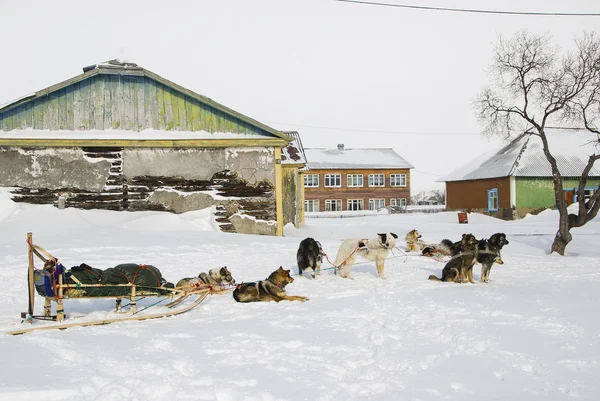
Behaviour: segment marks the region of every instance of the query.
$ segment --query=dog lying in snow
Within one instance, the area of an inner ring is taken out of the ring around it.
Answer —
[[[268,278],[263,281],[243,283],[237,286],[233,293],[233,298],[238,302],[246,303],[249,302],[257,302],[272,301],[279,302],[283,300],[305,302],[309,298],[301,296],[290,296],[286,294],[285,287],[294,281],[290,274],[290,270],[285,270],[280,266],[277,270],[270,274]]]
[[[198,277],[180,279],[176,286],[177,289],[181,289],[189,291],[198,289],[203,287],[210,288],[214,291],[221,291],[223,285],[232,285],[236,283],[227,267],[225,267],[210,269],[208,273],[203,272],[198,275]]]

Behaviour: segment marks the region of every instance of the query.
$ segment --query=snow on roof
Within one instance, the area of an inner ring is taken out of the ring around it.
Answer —
[[[368,148],[346,149],[316,148],[307,148],[305,151],[309,169],[375,169],[404,168],[411,169],[415,168],[391,148]]]
[[[37,94],[34,92],[20,97],[12,100],[3,104],[0,104],[0,110],[11,105],[21,101],[35,96]]]
[[[306,160],[305,151],[302,144],[299,133],[296,131],[283,131],[283,133],[295,139],[286,146],[282,148],[282,164],[306,164]],[[306,166],[302,168],[301,167],[300,171],[305,171],[309,169]]]
[[[79,131],[57,130],[41,130],[30,129],[24,130],[0,131],[0,139],[61,139],[84,140],[172,140],[218,139],[246,139],[250,140],[259,138],[262,136],[254,134],[250,135],[227,132],[218,132],[212,133],[205,131],[178,131],[174,130],[170,131],[148,129],[140,131],[112,130],[83,130]]]
[[[498,150],[493,150],[482,155],[442,177],[438,181],[445,182],[495,178],[511,176],[518,177],[551,177],[551,167],[543,152],[541,137],[531,134],[525,133],[516,138],[507,145]],[[561,175],[568,177],[580,177],[590,155],[600,151],[598,137],[594,134],[586,130],[568,129],[545,129],[550,151],[556,159]],[[594,166],[590,172],[590,176],[600,176],[600,167]]]

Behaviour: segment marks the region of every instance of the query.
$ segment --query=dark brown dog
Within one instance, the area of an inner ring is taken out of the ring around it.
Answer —
[[[472,269],[477,260],[478,244],[478,240],[471,234],[463,234],[460,244],[455,251],[456,253],[445,266],[442,271],[442,277],[438,278],[434,275],[429,276],[429,280],[442,281],[451,281],[456,283],[470,281],[468,282],[475,283],[472,276]]]
[[[309,298],[301,296],[290,296],[285,293],[285,286],[291,283],[295,280],[290,276],[290,270],[284,270],[281,266],[265,280],[256,282],[244,283],[237,286],[233,293],[233,298],[238,302],[258,302],[273,301],[278,302],[284,300],[305,302]]]

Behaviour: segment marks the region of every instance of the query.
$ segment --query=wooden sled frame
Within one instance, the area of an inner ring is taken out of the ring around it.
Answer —
[[[44,262],[53,261],[56,266],[57,259],[47,251],[33,243],[32,233],[27,233],[28,253],[28,311],[21,314],[25,321],[33,323],[34,319],[47,320],[53,320],[61,323],[65,318],[63,299],[71,299],[116,298],[115,312],[122,312],[122,298],[129,299],[129,311],[132,316],[110,319],[52,325],[9,331],[8,334],[21,334],[37,330],[60,329],[77,326],[85,326],[112,323],[116,321],[137,320],[144,320],[181,314],[194,308],[212,292],[211,286],[207,285],[192,289],[182,289],[162,287],[151,288],[146,286],[139,288],[134,283],[110,285],[77,283],[77,279],[73,276],[70,277],[75,280],[77,284],[63,284],[63,274],[59,274],[58,281],[54,287],[55,297],[45,297],[43,315],[34,315],[35,297],[35,274],[34,255]],[[137,312],[137,300],[141,297],[168,297],[174,299],[164,306],[170,309],[178,305],[192,295],[198,295],[197,299],[188,306],[157,314],[135,316]],[[91,296],[85,295],[85,288],[98,288],[100,287],[107,289],[113,288],[121,290],[118,295]],[[51,301],[57,301],[56,315],[51,314]],[[123,287],[129,287],[128,294],[123,294]]]

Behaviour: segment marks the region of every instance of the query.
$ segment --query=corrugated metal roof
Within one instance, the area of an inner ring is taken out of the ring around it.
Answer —
[[[309,169],[386,169],[395,168],[412,169],[414,167],[391,148],[368,148],[346,149],[314,148],[307,148],[305,151]]]
[[[287,146],[282,148],[282,164],[305,164],[305,166],[299,170],[301,171],[307,171],[308,169],[306,160],[305,151],[303,147],[299,133],[296,131],[281,131],[285,134],[293,138],[292,142],[290,142]]]
[[[526,133],[516,138],[512,142],[498,150],[489,152],[456,169],[438,180],[444,182],[494,178],[511,176],[518,177],[551,177],[551,167],[543,152],[542,140],[536,135]],[[566,177],[580,177],[590,155],[600,151],[598,137],[594,134],[586,130],[566,129],[545,129],[550,151],[556,159],[560,173]],[[600,166],[595,166],[590,172],[590,176],[600,176]]]

